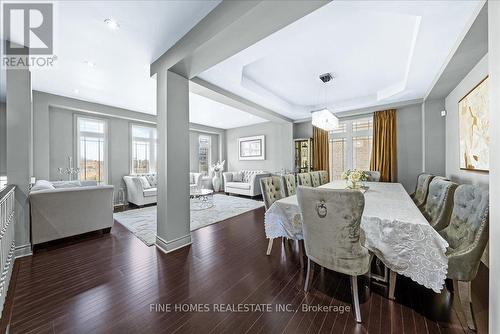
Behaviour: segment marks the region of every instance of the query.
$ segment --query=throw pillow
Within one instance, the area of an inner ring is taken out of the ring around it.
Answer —
[[[56,188],[66,188],[81,187],[81,182],[79,181],[62,181],[58,182],[54,182],[53,185]]]
[[[157,187],[157,175],[155,174],[148,174],[147,176],[146,174],[146,179],[147,179],[151,187]]]
[[[46,180],[37,180],[35,184],[31,189],[31,191],[50,190],[56,189],[55,188],[52,184],[52,183]]]
[[[144,176],[139,176],[138,178],[141,183],[143,190],[150,189],[151,187],[151,186],[148,181],[146,177]]]
[[[235,172],[231,173],[233,174],[233,182],[243,182],[243,173],[239,172]]]

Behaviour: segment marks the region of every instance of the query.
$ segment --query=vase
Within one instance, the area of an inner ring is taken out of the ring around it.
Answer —
[[[221,181],[219,176],[218,173],[215,173],[215,175],[212,179],[212,183],[214,192],[219,192],[220,190]]]
[[[347,183],[347,187],[350,189],[359,189],[360,187],[360,182],[356,181],[348,180]]]

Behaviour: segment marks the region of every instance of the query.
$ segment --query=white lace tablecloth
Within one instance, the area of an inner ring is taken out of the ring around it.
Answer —
[[[432,228],[401,185],[396,183],[368,182],[369,190],[364,193],[365,199],[365,206],[362,218],[361,227],[365,235],[364,246],[374,253],[390,269],[400,274],[408,277],[420,284],[437,292],[443,288],[448,266],[448,261],[445,254],[448,243]],[[286,237],[299,240],[303,239],[301,217],[296,196],[291,196],[275,202],[265,214],[265,231],[268,238]],[[322,188],[339,189],[344,189],[346,185],[345,181],[336,181],[322,186]]]

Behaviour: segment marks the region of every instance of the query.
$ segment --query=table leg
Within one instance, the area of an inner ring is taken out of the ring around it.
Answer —
[[[389,287],[389,294],[388,298],[391,300],[394,300],[395,298],[394,293],[395,295],[395,289],[396,283],[397,273],[391,270],[390,269]]]

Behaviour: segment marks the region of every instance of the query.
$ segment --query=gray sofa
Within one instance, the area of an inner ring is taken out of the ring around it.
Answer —
[[[31,218],[32,244],[35,245],[54,240],[99,230],[109,231],[113,225],[113,186],[107,185],[100,186],[76,183],[62,183],[58,182],[38,181],[29,195]]]

